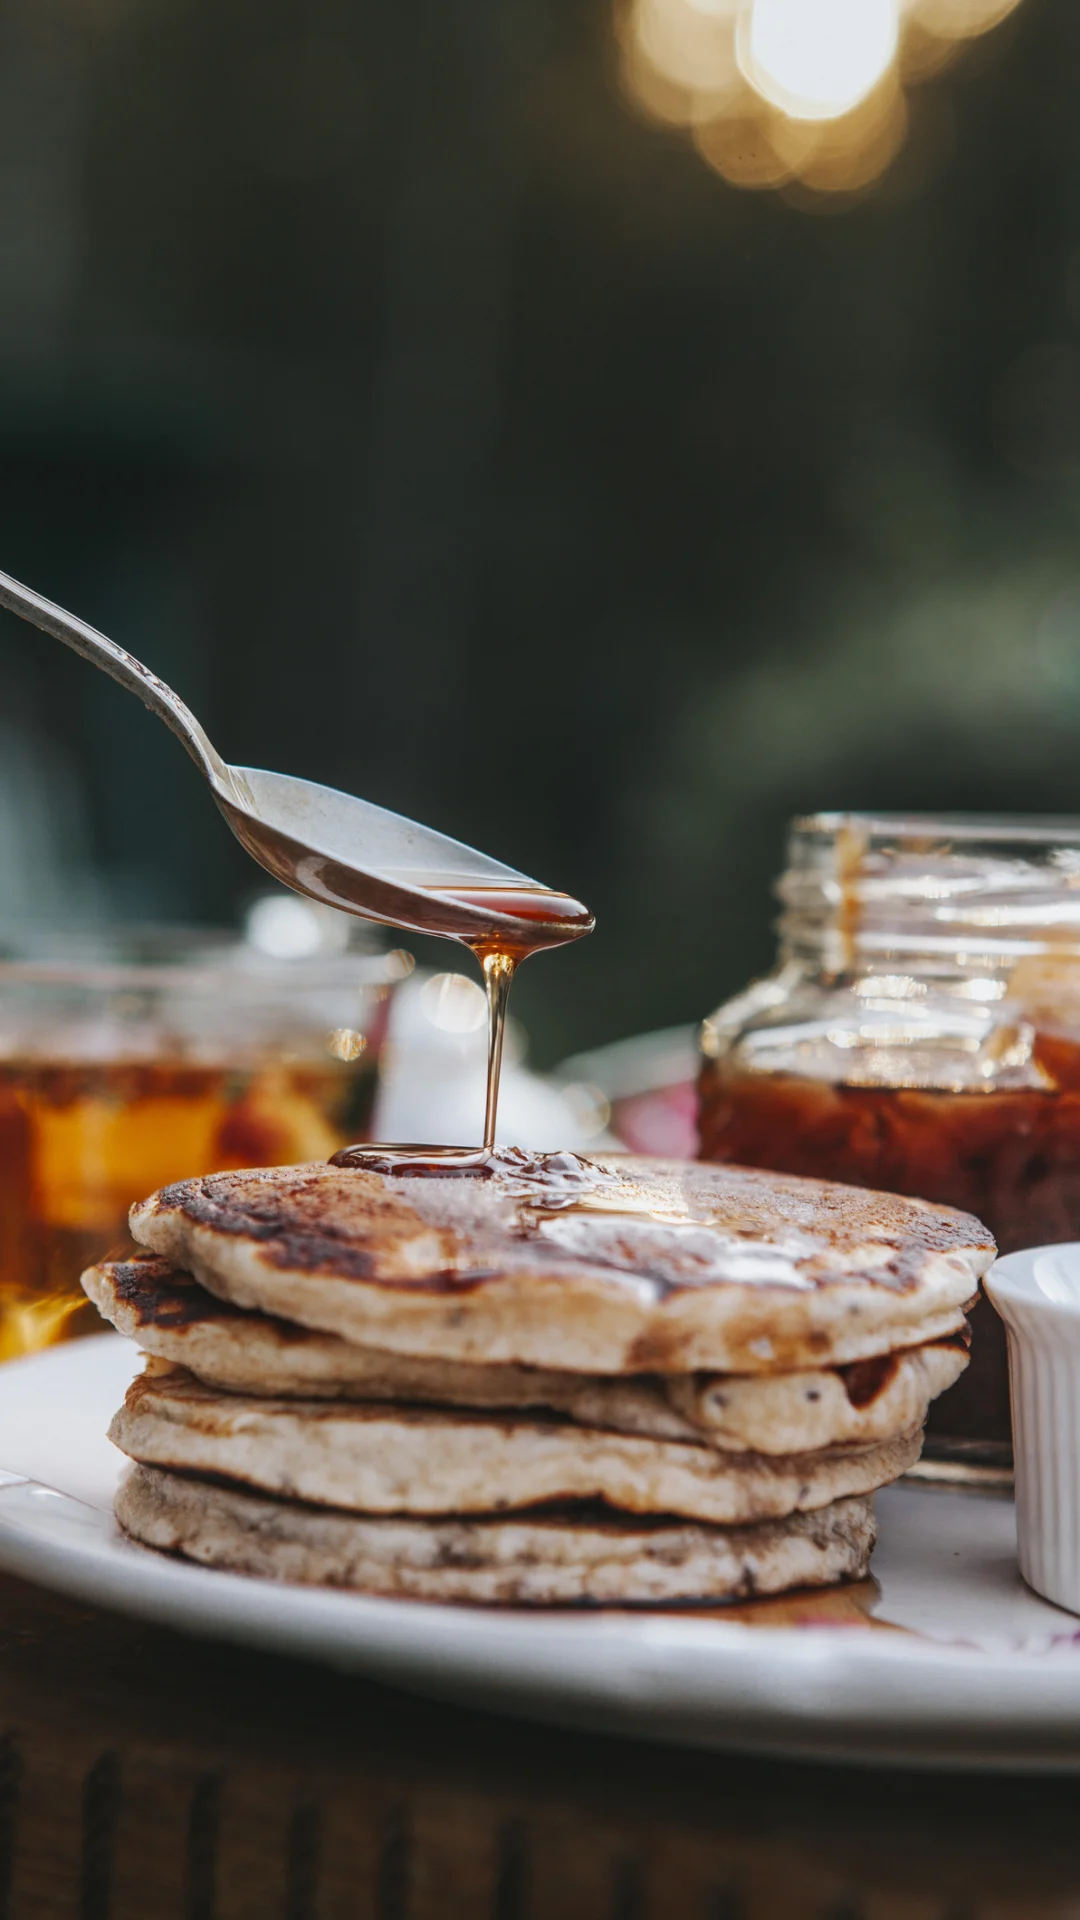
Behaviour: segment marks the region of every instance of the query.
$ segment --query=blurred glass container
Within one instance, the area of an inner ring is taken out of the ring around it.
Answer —
[[[951,1204],[976,1214],[992,1230],[1002,1251],[1080,1237],[1080,821],[851,815],[818,815],[793,824],[787,870],[778,885],[780,950],[776,970],[721,1007],[704,1025],[699,1115],[702,1158],[831,1178]],[[930,1427],[939,1456],[1001,1459],[1009,1443],[1008,1377],[1001,1325],[982,1299],[973,1318],[973,1361],[965,1377],[932,1409]]]
[[[100,934],[0,934],[0,1359],[8,1359],[101,1325],[77,1284],[84,1265],[125,1239],[129,1204],[168,1181],[218,1170],[325,1158],[342,1143],[367,1136],[391,991],[412,966],[407,955],[340,952],[278,960],[231,936],[171,928],[137,928]]]

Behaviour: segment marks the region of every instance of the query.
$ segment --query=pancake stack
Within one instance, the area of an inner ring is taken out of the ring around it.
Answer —
[[[227,1173],[174,1184],[132,1210],[138,1257],[92,1266],[82,1283],[102,1314],[149,1356],[109,1432],[136,1464],[118,1493],[117,1518],[135,1540],[218,1568],[393,1596],[508,1605],[710,1603],[864,1576],[873,1542],[872,1493],[917,1460],[927,1406],[966,1366],[965,1310],[995,1249],[971,1217],[915,1200],[762,1172],[620,1156],[529,1155],[506,1148],[466,1170],[359,1154],[357,1163]]]

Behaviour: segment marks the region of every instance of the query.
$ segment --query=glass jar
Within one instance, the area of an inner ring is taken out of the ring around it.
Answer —
[[[275,960],[226,935],[146,928],[120,932],[0,936],[0,1061],[0,1361],[101,1326],[78,1285],[82,1269],[125,1240],[129,1204],[172,1180],[225,1169],[326,1158],[343,1143],[367,1137],[390,990],[412,965],[406,955],[371,953]]]
[[[778,884],[780,948],[776,970],[721,1007],[704,1025],[699,1115],[702,1158],[829,1178],[948,1203],[974,1213],[992,1230],[1001,1251],[1080,1237],[1080,819],[824,815],[794,822],[787,870]],[[973,1316],[972,1365],[954,1389],[931,1409],[929,1452],[1000,1458],[1010,1439],[1004,1330],[981,1298]]]

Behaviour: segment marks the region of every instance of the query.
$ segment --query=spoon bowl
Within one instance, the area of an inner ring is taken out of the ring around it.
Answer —
[[[500,913],[496,905],[500,891],[510,900],[519,892],[549,892],[527,876],[451,838],[407,818],[337,790],[302,779],[260,769],[227,767],[228,785],[210,781],[220,809],[245,849],[281,883],[329,905],[410,931],[437,934],[469,943],[503,934],[511,942],[536,928],[511,912]],[[555,919],[551,928],[567,940],[589,930],[587,926]],[[456,889],[486,893],[493,903],[481,907],[457,896]]]
[[[178,736],[208,782],[221,812],[247,852],[283,885],[347,912],[414,932],[440,935],[469,945],[529,949],[566,943],[591,931],[595,922],[584,907],[514,869],[424,825],[333,788],[277,772],[233,766],[222,759],[197,720],[177,694],[131,654],[71,614],[0,571],[0,604],[72,648],[134,693]],[[548,903],[543,911],[530,910],[530,894]]]

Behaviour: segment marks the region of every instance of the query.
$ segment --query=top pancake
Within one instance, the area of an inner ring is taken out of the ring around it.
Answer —
[[[568,1154],[536,1156],[501,1149],[480,1171],[432,1177],[322,1164],[211,1175],[172,1185],[131,1210],[135,1239],[194,1275],[217,1296],[365,1345],[446,1359],[520,1363],[588,1372],[781,1371],[825,1363],[844,1364],[947,1335],[963,1326],[963,1308],[995,1251],[990,1235],[970,1216],[924,1202],[818,1181],[730,1167],[604,1154],[586,1162]]]

